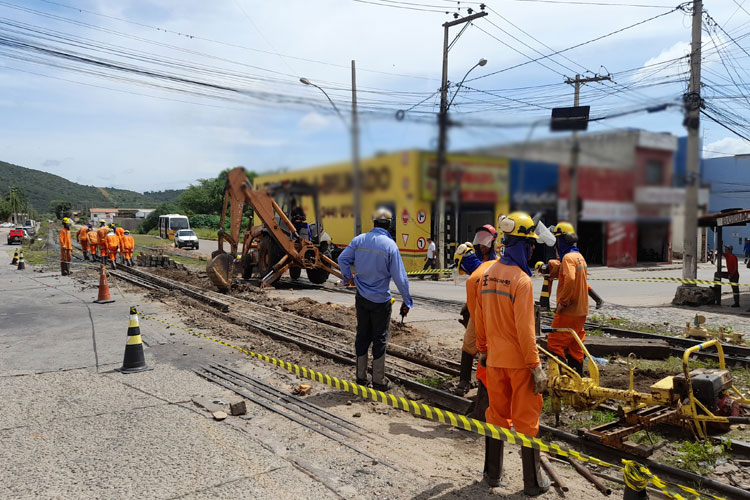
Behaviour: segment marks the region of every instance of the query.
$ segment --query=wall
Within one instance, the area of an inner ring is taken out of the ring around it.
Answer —
[[[703,184],[709,186],[709,200],[708,209],[709,213],[715,213],[725,209],[734,208],[750,208],[750,155],[737,155],[726,157],[704,159],[701,179]],[[750,226],[736,226],[724,229],[723,235],[725,240],[734,246],[734,253],[738,255],[742,254],[741,244],[738,249],[739,238],[750,238]],[[709,248],[713,249],[713,231],[708,230],[707,237]]]

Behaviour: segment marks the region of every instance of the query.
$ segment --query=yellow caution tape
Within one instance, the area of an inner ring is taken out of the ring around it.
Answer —
[[[750,287],[750,284],[743,284],[731,282],[714,281],[706,280],[690,279],[667,277],[659,277],[637,278],[630,279],[626,278],[597,278],[588,276],[586,280],[593,281],[606,281],[629,282],[651,282],[658,283],[671,282],[687,284],[704,285],[742,286],[746,287]]]
[[[625,467],[612,464],[574,450],[562,447],[553,443],[547,443],[535,437],[530,437],[516,431],[494,425],[418,402],[350,382],[307,368],[262,354],[256,353],[213,337],[169,322],[150,315],[138,312],[141,317],[184,331],[192,335],[212,341],[238,351],[249,356],[282,368],[301,377],[368,399],[383,403],[418,416],[472,432],[529,448],[537,449],[563,457],[604,467],[625,471]],[[727,500],[727,499],[700,492],[690,487],[664,481],[659,478],[643,465],[637,464],[639,472],[647,478],[648,482],[658,488],[667,496],[676,500],[689,500],[678,493],[671,492],[668,487],[677,488],[698,498],[704,497],[716,500]]]
[[[410,271],[406,273],[408,276],[419,275],[437,274],[450,273],[454,270],[452,269],[429,269],[431,270],[414,271]]]

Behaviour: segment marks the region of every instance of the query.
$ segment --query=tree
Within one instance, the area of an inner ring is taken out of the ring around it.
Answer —
[[[191,185],[179,196],[179,205],[189,214],[220,214],[222,209],[227,176],[229,170],[223,170],[216,178],[210,179],[199,179],[196,184]],[[246,173],[248,179],[251,184],[257,174],[251,170]]]
[[[54,200],[50,202],[49,209],[56,217],[59,221],[65,217],[71,217],[71,202],[64,200]]]

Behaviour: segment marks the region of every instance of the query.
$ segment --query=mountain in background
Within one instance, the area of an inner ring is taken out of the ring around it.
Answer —
[[[0,161],[0,195],[5,196],[13,185],[17,186],[25,192],[33,208],[41,213],[46,213],[52,200],[63,200],[71,202],[73,209],[92,208],[154,208],[162,203],[175,202],[183,190],[171,190],[140,193],[128,190],[113,188],[100,188],[75,183],[56,175],[41,171],[23,167]]]

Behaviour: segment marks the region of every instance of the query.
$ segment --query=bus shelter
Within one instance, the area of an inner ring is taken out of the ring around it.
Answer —
[[[744,226],[750,223],[750,209],[745,209],[734,208],[723,210],[717,213],[709,214],[700,217],[698,221],[698,226],[712,229],[714,237],[714,247],[716,254],[716,270],[714,276],[715,281],[721,281],[723,256],[722,257],[725,238],[724,229],[728,227],[739,226]],[[721,285],[714,285],[714,304],[721,305]]]

